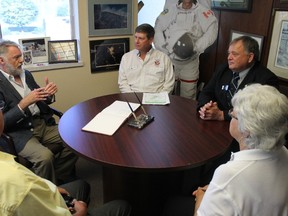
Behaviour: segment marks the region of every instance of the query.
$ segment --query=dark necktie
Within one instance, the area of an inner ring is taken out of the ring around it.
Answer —
[[[232,98],[236,92],[238,86],[238,82],[240,78],[239,75],[239,73],[233,73],[233,75],[229,88],[229,93],[231,97]]]

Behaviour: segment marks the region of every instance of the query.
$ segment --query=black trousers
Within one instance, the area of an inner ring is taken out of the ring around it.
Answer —
[[[130,204],[123,200],[115,200],[104,204],[103,206],[96,208],[91,204],[89,206],[88,211],[88,215],[95,216],[130,216],[131,212],[131,208]],[[72,197],[85,202],[88,204],[90,200],[90,185],[86,182],[82,180],[77,180],[72,182],[58,186],[67,190]]]

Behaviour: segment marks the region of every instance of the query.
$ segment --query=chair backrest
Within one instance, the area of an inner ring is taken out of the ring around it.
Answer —
[[[12,138],[8,135],[4,133],[1,135],[0,142],[0,150],[6,152],[15,156],[15,160],[24,166],[28,168],[32,168],[33,164],[31,162],[24,158],[20,156],[19,156],[17,152]]]

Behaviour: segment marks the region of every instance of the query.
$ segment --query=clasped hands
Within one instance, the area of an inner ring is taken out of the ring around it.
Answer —
[[[22,109],[23,109],[34,103],[38,102],[39,101],[43,101],[47,99],[47,97],[52,96],[58,91],[56,84],[52,82],[49,82],[48,78],[46,76],[45,80],[45,84],[46,83],[45,87],[41,87],[33,90],[25,97],[21,100],[19,104]]]
[[[200,118],[204,120],[224,120],[224,115],[223,111],[221,111],[218,107],[217,102],[210,101],[200,108],[199,113]]]
[[[74,215],[81,216],[87,215],[87,204],[83,201],[79,201],[75,199],[73,201],[74,207],[69,207],[69,211]],[[58,186],[58,190],[61,194],[65,194],[69,195],[69,192],[63,188],[59,187]]]

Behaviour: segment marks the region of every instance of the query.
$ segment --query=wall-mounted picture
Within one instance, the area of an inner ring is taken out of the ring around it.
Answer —
[[[267,65],[267,67],[271,70],[278,76],[282,78],[288,79],[288,25],[288,11],[275,11],[273,27],[270,47]]]
[[[281,24],[281,26],[279,34],[279,40],[276,52],[275,66],[278,67],[286,69],[288,69],[288,20],[283,20]]]
[[[252,0],[211,0],[211,8],[215,9],[226,10],[242,11],[247,12],[251,11],[252,5]]]
[[[22,47],[24,52],[25,51],[29,51],[29,49],[32,53],[33,61],[33,63],[46,62],[48,61],[48,42],[50,39],[50,37],[43,37],[41,38],[35,38],[19,39],[19,43]]]
[[[49,41],[48,44],[48,62],[51,63],[65,63],[78,62],[77,40],[59,40],[55,41]]]
[[[88,5],[89,27],[89,36],[102,36],[119,35],[132,34],[133,18],[132,19],[133,9],[133,1],[129,0],[88,0]]]
[[[124,54],[129,51],[129,38],[123,38],[119,39],[115,39],[101,40],[90,41],[90,56],[91,72],[93,73],[97,72],[114,71],[119,69],[119,64],[120,66],[121,59]]]
[[[33,62],[32,51],[30,50],[26,51],[23,51],[24,66],[25,65],[29,65],[33,64]]]
[[[263,36],[249,33],[239,32],[241,31],[236,31],[232,30],[231,33],[231,38],[230,42],[231,41],[236,38],[242,36],[249,36],[256,40],[258,42],[259,48],[259,56],[258,60],[262,59],[261,58],[262,49],[263,45],[263,41],[264,37]]]

